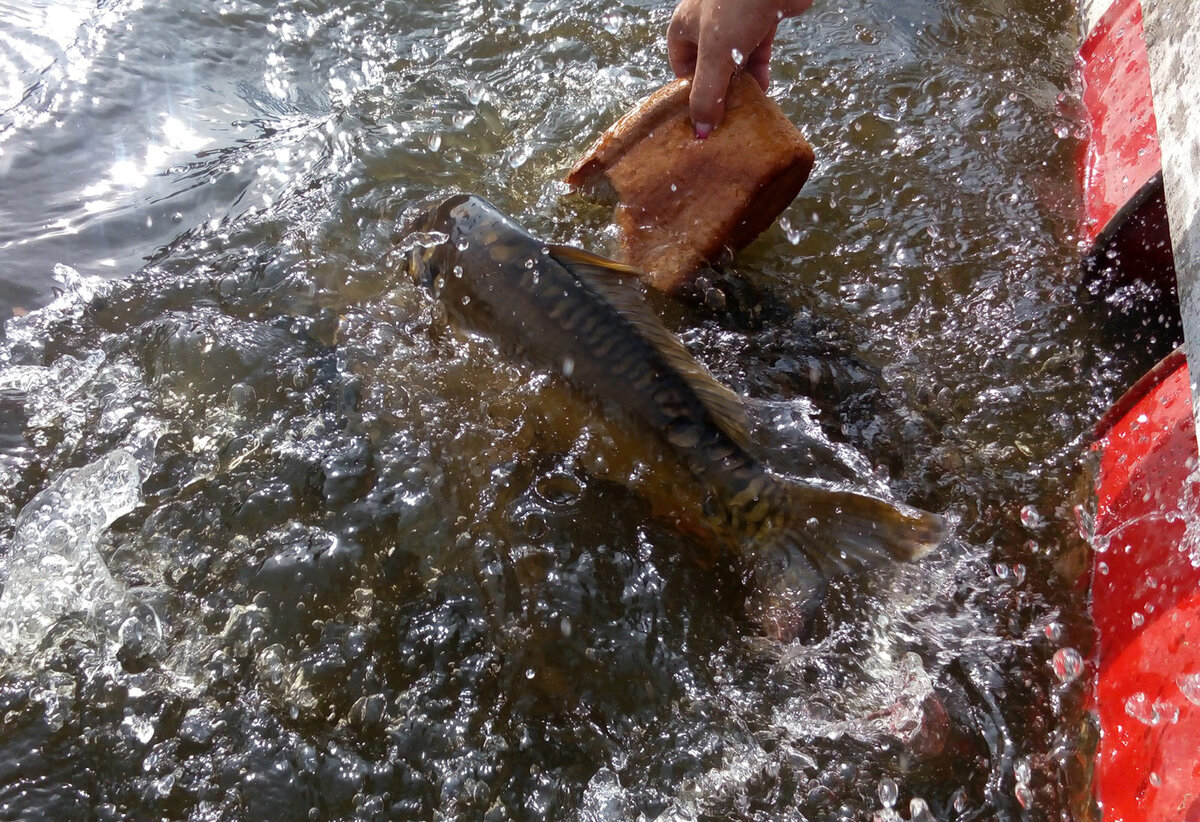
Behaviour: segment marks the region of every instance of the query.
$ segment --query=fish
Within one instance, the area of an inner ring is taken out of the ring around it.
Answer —
[[[404,229],[406,274],[444,304],[451,320],[522,354],[536,366],[554,370],[603,407],[619,409],[622,419],[645,429],[674,455],[701,489],[708,526],[735,544],[746,569],[748,615],[769,638],[786,641],[800,636],[829,580],[896,561],[913,561],[938,546],[944,532],[941,518],[932,513],[851,490],[826,487],[774,474],[752,453],[745,402],[731,389],[717,381],[661,322],[639,289],[640,271],[576,247],[543,242],[478,195],[458,194],[419,214]]]

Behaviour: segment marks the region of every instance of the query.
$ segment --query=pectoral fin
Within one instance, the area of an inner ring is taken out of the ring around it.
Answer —
[[[594,270],[598,274],[609,273],[618,275],[638,277],[644,276],[639,269],[601,256],[573,246],[557,244],[550,244],[548,247],[552,256],[566,268],[576,271],[583,267]]]

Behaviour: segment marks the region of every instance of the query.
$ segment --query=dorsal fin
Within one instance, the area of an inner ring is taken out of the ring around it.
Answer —
[[[549,248],[554,259],[600,296],[622,315],[684,380],[708,410],[715,424],[740,447],[746,447],[749,439],[746,409],[740,397],[730,389],[716,380],[663,324],[646,303],[635,283],[641,273],[636,269],[573,247],[553,245]]]

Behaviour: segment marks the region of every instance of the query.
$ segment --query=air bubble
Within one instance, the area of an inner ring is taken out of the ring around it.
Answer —
[[[897,783],[889,777],[885,777],[879,781],[878,790],[878,794],[880,801],[885,808],[893,808],[897,801],[899,793]]]
[[[1074,648],[1066,647],[1058,650],[1054,655],[1052,661],[1052,667],[1056,676],[1064,684],[1074,681],[1082,672],[1084,663],[1081,654]]]

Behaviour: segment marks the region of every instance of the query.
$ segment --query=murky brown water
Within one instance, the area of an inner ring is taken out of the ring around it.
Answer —
[[[0,42],[0,311],[8,318],[0,360],[0,532],[5,589],[0,601],[0,819],[311,819],[1083,819],[1087,738],[1085,680],[1061,661],[1089,651],[1074,489],[1090,426],[1118,390],[1173,343],[1125,291],[1105,301],[1081,288],[1076,265],[1074,9],[1069,3],[824,2],[780,35],[773,94],[818,150],[816,173],[792,208],[728,273],[761,291],[762,320],[661,299],[657,306],[699,359],[752,401],[762,456],[779,471],[852,480],[946,515],[954,535],[920,564],[835,583],[808,640],[780,648],[755,639],[731,564],[697,554],[693,538],[655,511],[672,466],[554,378],[506,357],[491,341],[461,334],[393,268],[395,223],[406,207],[453,190],[480,192],[543,236],[603,250],[612,238],[604,214],[557,183],[578,153],[638,97],[666,79],[666,5],[578,3],[139,3],[4,8]]]

